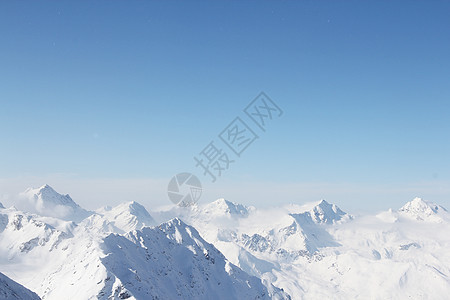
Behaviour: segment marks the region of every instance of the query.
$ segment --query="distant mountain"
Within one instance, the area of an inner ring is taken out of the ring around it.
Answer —
[[[13,299],[22,300],[38,300],[41,298],[37,294],[27,289],[21,285],[4,275],[4,274],[0,273],[0,300],[15,300]]]
[[[28,189],[20,195],[20,199],[14,204],[20,210],[45,216],[53,217],[69,221],[79,222],[88,216],[93,213],[87,211],[74,202],[68,194],[64,195],[57,193],[53,188],[48,185],[44,185],[36,189],[30,188]]]
[[[223,216],[240,217],[247,217],[252,208],[226,200],[222,198],[208,204],[203,207],[202,212],[206,215],[217,217]]]
[[[252,252],[264,252],[267,254],[278,256],[278,259],[287,260],[295,259],[300,256],[307,256],[312,255],[324,247],[333,247],[338,245],[322,225],[330,225],[335,223],[344,219],[352,218],[335,205],[322,200],[307,211],[299,213],[290,213],[275,222],[273,227],[265,229],[251,235],[243,233],[241,236],[240,244]]]
[[[145,207],[140,204],[133,201],[120,204],[117,206],[112,208],[110,207],[104,207],[96,211],[96,213],[101,215],[109,222],[119,230],[117,232],[125,233],[133,230],[140,229],[146,226],[152,226],[157,225],[155,221],[148,212]]]
[[[399,213],[420,221],[425,221],[440,222],[444,220],[450,218],[447,210],[441,206],[440,206],[428,201],[426,201],[420,198],[416,198],[411,201],[406,203],[403,207],[399,209]]]
[[[344,212],[338,207],[334,204],[331,204],[324,200],[321,200],[318,204],[313,207],[309,212],[312,219],[315,223],[319,223],[332,224],[337,222],[341,220],[346,217],[348,218],[350,216]]]
[[[0,205],[0,209],[4,209],[5,208],[1,202]]]

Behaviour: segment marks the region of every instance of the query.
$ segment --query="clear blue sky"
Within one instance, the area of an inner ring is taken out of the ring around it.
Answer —
[[[213,186],[202,176],[206,188],[216,189],[218,194],[246,202],[238,193],[227,195],[227,188],[235,183],[260,185],[258,197],[282,184],[319,184],[325,188],[311,196],[323,198],[359,209],[398,206],[417,194],[448,206],[450,184],[450,1],[283,1],[197,1],[189,3],[180,1],[1,1],[0,9],[0,177],[7,181],[32,176],[37,182],[58,174],[68,174],[79,179],[118,179],[153,178],[168,182],[172,175],[182,171],[202,173],[194,165],[193,157],[223,130],[260,91],[265,91],[284,111],[284,115],[273,124]],[[302,189],[272,201],[279,202],[302,199]],[[337,193],[325,190],[328,185],[350,186],[330,200]],[[365,201],[364,194],[377,191]],[[362,188],[358,194],[351,190]],[[61,190],[73,194],[73,190]]]

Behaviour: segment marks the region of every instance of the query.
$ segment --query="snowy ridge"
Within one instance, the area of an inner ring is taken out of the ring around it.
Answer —
[[[18,300],[25,300],[23,299],[32,300],[39,300],[40,298],[38,295],[31,291],[4,275],[4,274],[0,273],[0,299],[9,300],[17,299]]]

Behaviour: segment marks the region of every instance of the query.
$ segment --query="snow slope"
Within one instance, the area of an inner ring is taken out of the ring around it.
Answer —
[[[31,291],[4,275],[4,274],[0,273],[0,299],[9,300],[17,299],[20,300],[37,300],[41,298],[38,295]]]

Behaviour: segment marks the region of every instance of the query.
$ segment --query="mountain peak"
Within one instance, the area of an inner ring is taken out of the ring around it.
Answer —
[[[28,188],[25,192],[21,193],[21,199],[15,205],[21,210],[46,216],[53,217],[65,220],[78,222],[87,217],[90,213],[83,209],[76,203],[72,199],[68,194],[63,195],[56,192],[50,185],[46,184],[38,188]]]
[[[79,207],[79,205],[74,202],[71,197],[67,194],[63,195],[56,192],[50,185],[46,184],[36,189],[29,188],[23,193],[34,198],[40,198],[41,202],[50,203],[57,205],[62,205],[74,207]]]
[[[426,212],[432,214],[437,214],[439,210],[439,206],[431,202],[423,200],[422,198],[416,197],[411,201],[407,202],[401,209],[400,207],[400,211],[409,212]]]
[[[168,227],[176,226],[174,227],[181,227],[183,228],[187,226],[187,224],[182,221],[179,217],[176,217],[164,223],[160,224],[160,226],[167,223]]]
[[[331,224],[342,219],[347,214],[334,204],[330,204],[325,200],[320,200],[312,209],[310,212],[311,214],[312,219],[317,223],[324,223]]]
[[[133,230],[140,229],[146,226],[150,226],[156,223],[144,206],[135,201],[131,201],[122,203],[114,207],[105,207],[96,211],[101,215],[119,229],[125,232]]]
[[[206,205],[203,209],[203,211],[205,214],[221,216],[227,215],[228,216],[248,216],[249,212],[249,207],[236,203],[229,201],[223,198],[217,200]]]
[[[45,184],[37,188],[28,187],[30,188],[26,189],[25,193],[32,193],[36,194],[40,193],[49,194],[58,194],[50,185],[46,184]]]
[[[408,202],[402,207],[399,210],[400,213],[403,213],[415,218],[415,219],[420,220],[434,219],[438,215],[448,211],[443,207],[435,204],[435,203],[423,200],[422,198],[416,197],[412,201]]]
[[[139,203],[135,201],[131,201],[126,203],[130,209],[136,210],[140,210],[147,211],[144,206]]]
[[[45,184],[38,189],[49,189],[53,190],[53,189],[50,185],[46,184]]]

